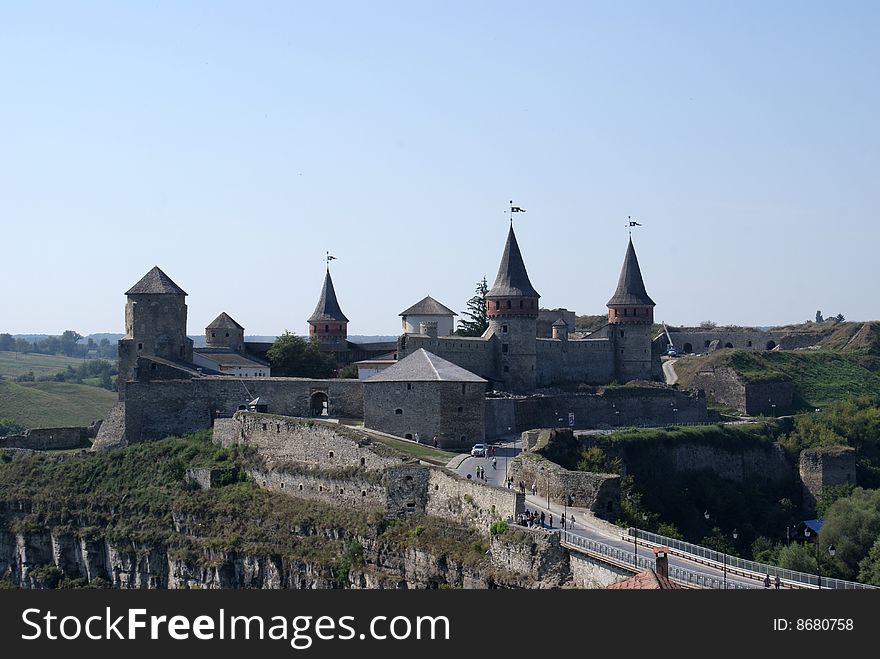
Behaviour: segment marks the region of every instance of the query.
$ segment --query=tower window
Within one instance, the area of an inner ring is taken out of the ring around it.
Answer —
[[[500,309],[500,301],[495,301],[495,309],[498,310]]]
[[[506,364],[503,368],[503,370],[505,373],[509,372],[509,366],[507,365]]]
[[[502,325],[502,333],[508,333],[508,327],[505,323],[505,325]]]
[[[325,332],[329,332],[329,325],[325,325]]]
[[[225,335],[226,339],[227,338],[230,336],[228,332],[226,332]]]
[[[466,384],[464,383],[463,382],[461,386],[462,390],[461,392],[463,396],[464,395],[466,394]]]
[[[457,411],[459,414],[463,413],[463,407],[461,406],[460,405],[457,409]]]
[[[213,331],[211,334],[212,339],[213,338],[217,337],[216,336],[216,335]]]
[[[623,338],[625,337],[625,332],[624,330],[620,330],[620,337]]]
[[[394,412],[395,415],[401,415],[403,414],[403,410],[401,408],[397,408]]]
[[[524,307],[524,301],[522,300],[520,300],[520,304],[519,305],[521,309]]]
[[[506,303],[506,308],[509,309],[511,308],[511,300],[507,300]]]
[[[407,383],[407,390],[412,390],[413,386],[412,383]]]
[[[628,309],[625,308],[624,311],[624,316],[628,316]]]
[[[508,344],[503,344],[502,347],[502,353],[508,353]]]
[[[142,350],[143,349],[143,345],[142,343],[138,343],[138,350]]]

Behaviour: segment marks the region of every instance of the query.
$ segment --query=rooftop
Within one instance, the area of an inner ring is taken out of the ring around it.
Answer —
[[[606,306],[645,305],[655,306],[654,302],[646,292],[638,261],[631,238],[630,238],[616,291]]]
[[[314,311],[308,321],[311,322],[325,322],[329,321],[338,322],[348,322],[347,318],[343,313],[338,302],[329,269],[326,272],[325,278],[318,302]]]
[[[511,224],[496,279],[486,297],[513,297],[517,296],[530,297],[540,297],[539,293],[533,288],[528,276],[513,228]]]
[[[227,328],[244,330],[245,329],[225,312],[223,312],[208,325],[205,329],[227,329]]]
[[[423,349],[419,349],[400,361],[369,378],[364,382],[431,381],[465,382],[484,383],[488,381],[466,370]]]
[[[399,314],[400,316],[419,315],[459,315],[430,296],[424,298]]]
[[[156,295],[160,294],[181,295],[186,296],[187,294],[157,266],[155,266],[124,294],[129,295]]]

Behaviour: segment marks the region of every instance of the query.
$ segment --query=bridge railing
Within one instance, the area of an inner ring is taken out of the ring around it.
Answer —
[[[564,543],[613,560],[619,563],[636,567],[638,571],[655,568],[655,560],[649,557],[637,556],[633,553],[563,530],[561,539]],[[721,579],[715,578],[676,566],[669,566],[668,571],[669,577],[674,581],[701,588],[716,589],[725,589],[725,582]],[[740,584],[728,579],[726,583],[726,589],[748,589],[759,587]]]
[[[726,565],[728,569],[733,569],[754,574],[758,579],[768,574],[772,577],[777,576],[783,581],[818,588],[820,579],[818,575],[791,570],[742,558],[683,541],[639,529],[629,528],[627,532],[630,537],[636,536],[639,540],[651,545],[664,546],[677,553],[694,557],[717,564],[719,566]],[[875,589],[875,586],[822,576],[821,581],[821,589]]]

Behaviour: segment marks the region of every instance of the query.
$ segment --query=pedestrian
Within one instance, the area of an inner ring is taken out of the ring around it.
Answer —
[[[475,468],[475,475],[478,480],[480,477],[480,468],[478,464]]]
[[[564,515],[561,518],[561,525],[563,530],[567,529],[566,528],[566,519]]]
[[[780,589],[781,583],[780,579],[778,575],[776,575],[774,580],[775,588],[776,590]]]
[[[575,518],[573,514],[571,514],[570,517],[570,522],[569,527],[570,529],[574,529],[575,523]]]
[[[540,515],[540,522],[542,527],[546,526],[545,525],[545,513],[542,511]]]
[[[553,517],[552,512],[549,516],[549,526],[552,530],[553,526]]]
[[[420,442],[420,437],[418,432],[415,432],[414,434],[414,438],[417,444],[421,443]]]
[[[438,446],[438,442],[436,434],[433,438],[433,444],[434,448],[437,448]]]
[[[510,480],[507,480],[508,481],[506,483],[508,491],[511,487],[511,483]]]
[[[770,584],[771,582],[769,573],[765,576],[764,583],[764,587],[766,588],[770,588]]]
[[[495,469],[496,469],[496,458],[493,454],[492,461],[492,468]]]

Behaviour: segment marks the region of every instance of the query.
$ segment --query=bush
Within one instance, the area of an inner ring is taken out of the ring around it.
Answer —
[[[498,521],[491,524],[490,528],[490,532],[492,536],[497,536],[502,535],[506,533],[508,529],[508,523],[505,521]]]

